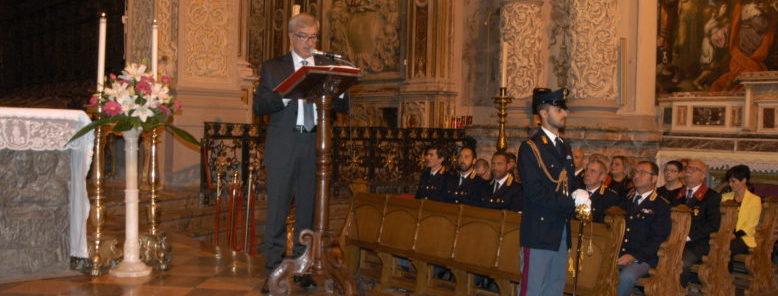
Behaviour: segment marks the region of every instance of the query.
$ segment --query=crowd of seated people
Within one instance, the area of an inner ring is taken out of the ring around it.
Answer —
[[[718,231],[721,219],[720,202],[734,199],[740,207],[734,238],[731,243],[732,256],[748,253],[749,249],[757,246],[754,236],[761,212],[761,198],[750,191],[750,169],[744,165],[734,166],[727,171],[724,179],[730,191],[723,195],[704,184],[708,177],[708,167],[703,161],[694,159],[674,160],[665,163],[662,172],[664,179],[663,186],[657,187],[660,169],[656,163],[649,161],[639,161],[623,156],[608,157],[601,154],[593,154],[586,158],[582,149],[572,149],[573,156],[580,187],[589,192],[594,222],[603,222],[607,209],[617,207],[625,210],[626,229],[622,246],[617,262],[620,273],[620,283],[617,288],[618,295],[630,295],[637,280],[647,275],[650,268],[655,268],[658,261],[657,251],[671,231],[670,208],[684,203],[691,211],[691,225],[682,258],[683,270],[680,281],[685,287],[692,278],[691,267],[710,251],[709,241],[712,233]],[[439,201],[493,209],[503,209],[521,212],[524,197],[519,175],[516,171],[516,155],[501,151],[493,154],[490,161],[478,158],[474,147],[461,148],[456,155],[456,170],[448,171],[443,165],[449,156],[442,147],[433,146],[424,151],[427,167],[422,175],[416,197]],[[489,280],[476,277],[482,287],[489,288]]]

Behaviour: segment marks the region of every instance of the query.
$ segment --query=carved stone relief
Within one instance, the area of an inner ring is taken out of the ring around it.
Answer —
[[[616,28],[618,21],[618,0],[571,0],[568,10],[570,15],[569,26],[570,41],[569,48],[569,55],[571,59],[568,80],[572,96],[577,99],[592,100],[615,101],[618,95],[617,54],[617,45],[618,39]]]
[[[266,9],[264,0],[250,0],[249,5],[248,31],[248,61],[252,66],[252,67],[258,71],[263,61],[263,55],[262,53],[266,45],[265,38],[267,28],[265,18]]]
[[[178,14],[179,0],[155,0],[156,7],[155,10],[155,16],[158,26],[158,34],[159,46],[158,50],[159,58],[158,64],[160,77],[165,76],[171,77],[174,81],[177,76],[176,68],[178,57],[177,58],[178,30]]]
[[[427,63],[427,58],[428,22],[428,15],[429,11],[426,1],[416,1],[415,13],[411,16],[414,18],[414,29],[412,39],[413,44],[412,51],[413,52],[412,59],[413,63],[411,77],[418,78],[426,77]]]
[[[228,77],[228,63],[230,55],[235,52],[229,42],[230,22],[232,15],[232,1],[222,0],[200,0],[190,2],[186,5],[182,5],[183,13],[186,17],[182,25],[185,29],[186,41],[182,50],[183,56],[181,61],[183,71],[182,76],[199,77]]]
[[[350,122],[349,123],[350,126],[384,126],[383,116],[381,110],[374,104],[361,104],[357,103],[352,105],[351,110],[349,113]]]
[[[570,20],[570,14],[569,9],[571,0],[559,0],[551,2],[552,6],[551,18],[554,22],[550,39],[549,46],[554,53],[550,59],[553,73],[556,77],[558,87],[568,87],[568,78],[570,67],[570,59],[569,44],[571,43]]]
[[[541,10],[543,3],[539,1],[515,1],[506,3],[503,7],[501,19],[502,39],[507,46],[508,54],[507,66],[508,70],[507,83],[509,95],[520,98],[531,96],[533,88],[544,83],[542,79],[544,70],[544,64],[541,59],[541,53],[543,48],[544,40],[541,33],[545,26],[541,16]]]
[[[331,48],[333,52],[342,53],[349,57],[356,66],[373,73],[390,72],[395,72],[399,70],[400,51],[400,24],[399,1],[389,0],[367,1],[354,1],[338,0],[333,3],[330,12],[331,35],[330,36]]]
[[[153,1],[149,0],[128,0],[126,10],[127,10],[126,43],[125,48],[127,62],[134,62],[138,63],[143,62],[150,64],[149,60],[151,53],[151,28],[154,17],[154,8]]]
[[[402,126],[406,128],[422,127],[426,124],[422,121],[426,118],[425,113],[427,113],[426,102],[422,101],[407,101],[402,104]]]

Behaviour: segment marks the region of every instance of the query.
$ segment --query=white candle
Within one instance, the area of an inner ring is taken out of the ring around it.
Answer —
[[[99,22],[98,52],[97,71],[97,91],[100,92],[103,90],[104,79],[105,73],[105,60],[106,38],[106,29],[107,25],[106,14],[102,12]]]
[[[500,87],[507,87],[507,44],[504,40],[501,43],[501,65],[500,69],[501,73],[500,78]]]
[[[158,26],[156,20],[154,20],[152,25],[152,29],[151,54],[151,69],[153,77],[156,80],[158,76]]]
[[[291,16],[294,16],[300,13],[301,7],[302,6],[298,4],[294,4],[292,7],[292,12]]]

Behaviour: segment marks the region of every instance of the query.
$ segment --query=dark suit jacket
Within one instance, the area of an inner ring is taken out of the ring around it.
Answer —
[[[620,181],[615,181],[609,174],[604,183],[607,186],[616,193],[620,197],[626,197],[629,192],[634,189],[634,185],[630,177],[626,177]]]
[[[256,115],[271,115],[267,128],[264,162],[267,167],[286,167],[290,165],[291,156],[288,152],[290,147],[294,145],[293,129],[296,125],[298,105],[295,99],[303,98],[304,94],[300,92],[290,93],[286,98],[293,99],[284,107],[281,95],[272,90],[290,75],[294,73],[294,65],[291,52],[267,61],[262,64],[260,82],[253,99],[253,107]],[[343,99],[337,98],[333,99],[333,111],[343,113],[348,112],[349,100],[347,95]],[[328,65],[335,63],[325,58],[315,57],[315,65]],[[310,133],[311,137],[315,137],[315,133]]]
[[[519,151],[519,172],[524,193],[523,214],[521,224],[520,242],[522,247],[550,250],[555,251],[559,249],[563,228],[567,233],[567,247],[571,246],[570,220],[574,212],[575,207],[574,200],[569,196],[578,186],[574,173],[574,166],[569,143],[563,139],[564,143],[563,154],[559,154],[553,144],[543,131],[539,129],[531,138],[521,144]],[[542,162],[547,168],[552,178],[557,179],[563,169],[566,171],[568,183],[568,194],[556,190],[557,184],[551,181],[541,168],[528,142],[532,142],[538,147]]]
[[[417,199],[427,199],[435,201],[444,202],[447,200],[447,190],[453,176],[449,174],[445,167],[442,167],[435,175],[431,175],[431,168],[426,168],[421,176],[420,181],[415,197]]]
[[[463,178],[461,184],[459,183],[460,177],[460,173],[458,172],[454,173],[450,179],[451,183],[447,187],[447,197],[446,201],[451,203],[473,205],[477,202],[488,183],[476,174],[475,170],[472,170],[470,174]]]
[[[625,234],[620,255],[629,254],[636,258],[638,261],[647,263],[654,269],[658,262],[658,250],[660,246],[667,238],[671,230],[670,205],[670,201],[654,192],[636,207],[632,202],[625,203],[627,213]],[[629,195],[634,197],[634,191]]]
[[[593,219],[594,222],[604,222],[605,211],[609,208],[615,206],[623,207],[626,206],[624,198],[618,196],[615,191],[612,190],[603,184],[593,193],[590,196]]]
[[[495,209],[508,209],[512,211],[522,211],[523,204],[523,198],[522,185],[514,180],[513,176],[509,174],[505,182],[498,188],[496,192],[493,191],[495,179],[486,184],[479,197],[474,205],[480,207]]]
[[[680,204],[686,204],[692,211],[692,216],[691,227],[689,235],[690,240],[685,247],[699,257],[706,255],[709,250],[709,241],[711,233],[718,231],[720,224],[721,215],[720,211],[721,195],[703,184],[697,191],[693,193],[693,197],[687,200],[685,197],[688,187],[683,187],[679,192],[675,199],[670,201],[674,206]]]

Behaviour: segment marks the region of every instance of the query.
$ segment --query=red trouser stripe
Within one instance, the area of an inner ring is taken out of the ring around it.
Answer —
[[[529,267],[530,253],[530,249],[528,248],[523,248],[523,258],[522,265],[523,263],[522,274],[522,280],[520,284],[520,296],[526,296],[527,292],[527,288],[529,275]]]

